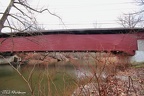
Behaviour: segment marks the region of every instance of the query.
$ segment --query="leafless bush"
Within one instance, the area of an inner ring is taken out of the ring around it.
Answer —
[[[122,63],[121,61],[123,56],[118,55],[116,56],[111,53],[94,53],[89,52],[85,53],[82,53],[81,58],[81,60],[77,59],[70,59],[69,63],[71,63],[74,68],[75,72],[81,72],[79,73],[83,76],[81,77],[76,74],[76,77],[71,76],[71,75],[64,71],[65,70],[63,67],[61,71],[56,71],[56,69],[50,70],[49,69],[49,64],[46,65],[41,68],[42,67],[37,67],[37,64],[29,66],[26,67],[21,70],[17,69],[10,63],[9,63],[13,68],[25,82],[27,85],[29,89],[31,96],[72,96],[101,96],[126,96],[131,95],[136,96],[140,96],[138,90],[140,90],[138,83],[129,75],[122,77],[124,75],[120,75],[117,73],[121,70],[119,66],[122,66],[123,70],[121,71],[124,71],[128,68],[125,67],[128,62],[129,59],[125,60],[125,58]],[[55,81],[59,78],[61,78],[61,83],[56,83]],[[28,75],[24,75],[22,70],[27,70]],[[74,56],[80,55],[80,53],[76,52]],[[41,71],[37,72],[36,71],[37,69]],[[58,75],[58,78],[55,77],[55,75]],[[70,80],[73,82],[68,82]],[[83,63],[84,64],[86,65],[84,67]],[[64,86],[62,87],[59,86]]]

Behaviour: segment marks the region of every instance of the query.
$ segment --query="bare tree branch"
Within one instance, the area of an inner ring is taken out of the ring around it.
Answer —
[[[14,2],[14,0],[11,0],[11,1],[8,6],[1,19],[0,20],[0,33],[1,31],[4,26],[4,24],[8,16],[8,14],[9,14]]]
[[[4,26],[4,28],[9,28],[14,30],[21,31],[21,30],[14,28],[10,26]]]
[[[11,14],[8,15],[10,16],[17,20],[22,24],[25,26],[24,22],[20,20],[20,19],[16,17]]]
[[[28,8],[33,11],[39,13],[43,13],[44,11],[48,11],[51,15],[55,16],[61,20],[62,21],[61,17],[60,17],[57,15],[53,13],[48,9],[37,10],[29,6],[24,4],[24,3],[15,2],[13,3],[19,4],[26,7],[27,8]]]
[[[33,19],[24,12],[20,9],[14,5],[13,7],[14,7],[22,13],[22,14],[30,19]]]
[[[130,14],[132,13],[128,14],[123,14],[123,16],[118,17],[119,22],[117,22],[125,28],[133,28],[137,26],[137,27],[142,24],[143,20],[142,21],[143,16],[135,14]]]
[[[34,16],[32,16],[33,14],[33,12],[40,13],[42,13],[46,11],[50,14],[56,17],[61,20],[62,23],[64,24],[61,18],[62,17],[60,17],[57,15],[53,13],[48,9],[46,9],[38,10],[31,7],[27,2],[27,0],[9,0],[11,1],[8,6],[6,10],[4,11],[6,12],[1,12],[0,14],[2,14],[2,18],[0,20],[0,33],[1,31],[4,27],[8,27],[6,24],[6,26],[4,25],[6,20],[8,19],[8,17],[12,18],[12,20],[15,19],[15,21],[19,21],[17,23],[21,25],[19,28],[23,28],[22,27],[22,26],[25,27],[21,30],[39,30],[43,29],[39,27],[38,28],[36,20]],[[12,7],[16,9],[20,14],[20,15],[11,14],[10,11]],[[11,24],[13,24],[11,23],[7,24],[11,27],[8,28],[12,28],[13,32],[14,30],[16,31],[16,26],[14,25],[16,23],[13,23],[14,24],[13,25],[9,25]],[[21,7],[25,8],[26,10],[28,12],[25,12],[25,10],[21,10]],[[21,32],[20,29],[17,30],[17,31]],[[31,25],[33,24],[34,26]],[[20,6],[18,6],[19,4]]]

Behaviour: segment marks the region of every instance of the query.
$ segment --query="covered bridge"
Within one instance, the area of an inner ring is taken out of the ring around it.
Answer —
[[[143,42],[144,38],[144,29],[135,28],[135,29],[114,28],[105,28],[103,29],[76,29],[56,30],[47,30],[39,32],[30,32],[20,33],[22,32],[16,33],[1,33],[0,36],[0,52],[29,52],[36,51],[40,52],[47,51],[62,51],[67,52],[72,51],[93,51],[95,52],[100,51],[115,52],[113,53],[119,52],[117,53],[122,52],[126,53],[129,55],[134,55],[136,50],[138,50],[138,43],[137,41],[139,40]]]

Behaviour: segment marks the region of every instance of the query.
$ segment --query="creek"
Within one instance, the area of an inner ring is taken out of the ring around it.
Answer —
[[[75,67],[71,64],[63,64],[67,62],[58,62],[59,64],[63,66],[57,66],[53,65],[49,66],[33,66],[23,65],[18,69],[21,74],[26,78],[34,91],[36,96],[39,94],[43,94],[40,92],[45,92],[46,95],[51,94],[53,95],[58,94],[62,94],[59,96],[62,96],[64,93],[67,87],[70,88],[71,88],[68,92],[72,92],[71,90],[74,90],[76,84],[75,83],[82,79],[83,79],[92,75],[90,71],[86,66],[76,67]],[[11,95],[18,96],[22,96],[20,95],[27,96],[31,94],[31,93],[27,83],[24,80],[10,65],[1,65],[0,68],[0,96],[6,95],[11,96]],[[59,65],[58,63],[57,65]],[[29,77],[29,81],[28,79]]]

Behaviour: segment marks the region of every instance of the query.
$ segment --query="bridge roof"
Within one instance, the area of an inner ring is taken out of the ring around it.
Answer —
[[[7,37],[11,36],[12,33],[14,36],[27,36],[36,35],[45,34],[43,35],[50,34],[120,34],[124,33],[122,34],[129,33],[134,33],[139,32],[137,33],[144,32],[144,28],[88,28],[86,29],[67,29],[51,30],[45,30],[37,31],[21,32],[15,32],[11,33],[11,32],[6,33],[2,33],[0,34],[0,38],[3,37]]]

